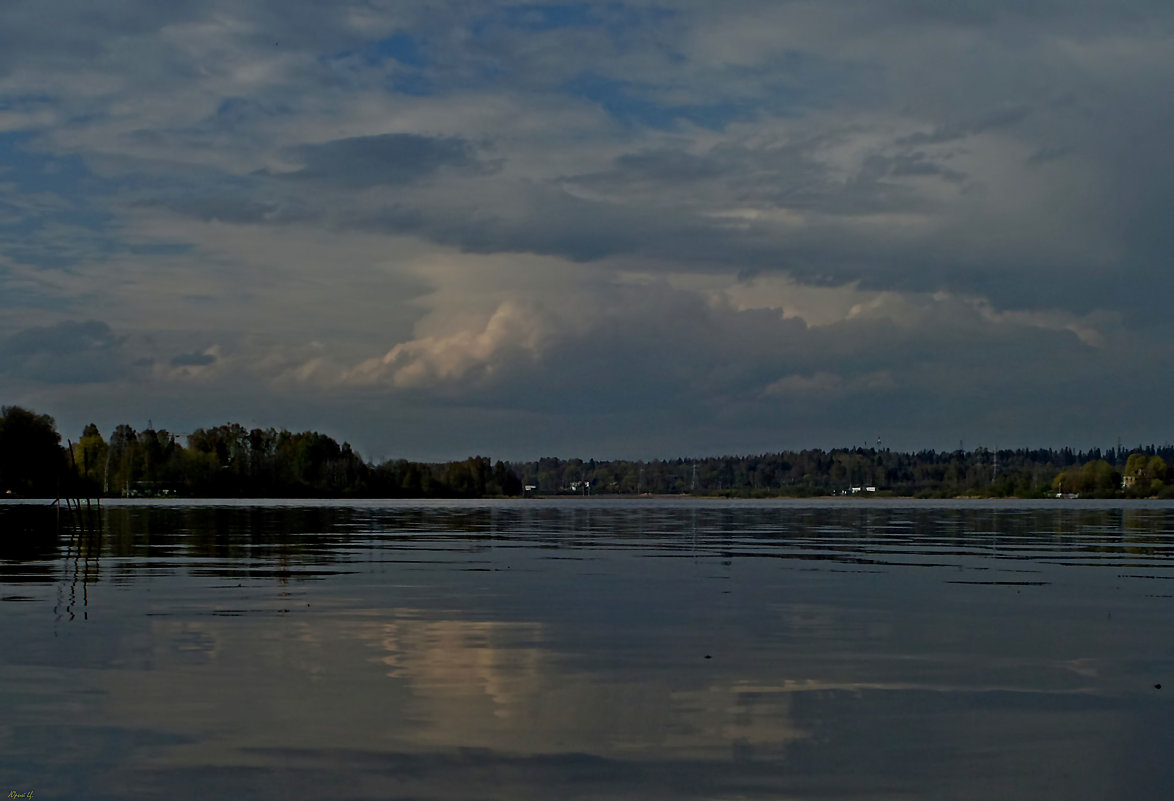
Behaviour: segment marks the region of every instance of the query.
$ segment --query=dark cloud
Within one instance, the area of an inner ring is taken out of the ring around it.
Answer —
[[[1024,121],[1031,113],[1031,107],[1021,106],[993,110],[956,122],[951,122],[940,125],[930,132],[914,134],[897,139],[895,145],[918,146],[951,142],[992,130],[1012,126]]]
[[[49,326],[28,328],[11,335],[0,344],[0,372],[13,376],[56,384],[89,383],[112,380],[122,375],[125,370],[120,350],[121,342],[104,322],[91,320],[80,322],[68,321]]]
[[[472,253],[530,253],[560,256],[578,262],[594,261],[618,253],[635,252],[646,239],[657,239],[671,223],[652,212],[576,197],[553,183],[502,187],[499,205],[472,203],[460,197],[412,205],[393,201],[375,208],[348,209],[346,199],[340,199],[340,207],[326,219],[338,227],[398,234],[413,234]]]
[[[661,148],[656,150],[625,154],[615,159],[615,175],[622,176],[629,182],[649,181],[659,184],[666,181],[683,182],[713,180],[724,176],[723,165],[716,159],[685,152],[679,149]],[[577,180],[589,182],[594,178],[606,183],[608,173],[597,176],[583,176]]]
[[[391,133],[378,135],[335,140],[319,144],[298,147],[290,154],[305,163],[301,170],[275,174],[278,178],[318,183],[352,189],[384,185],[398,185],[410,183],[435,173],[443,168],[460,168],[480,171],[487,167],[476,159],[471,143],[459,138],[432,137],[403,133]]]
[[[557,255],[579,262],[590,261],[637,248],[642,239],[663,228],[664,222],[653,215],[575,197],[554,186],[525,187],[520,208],[500,213],[487,209],[473,209],[467,218],[448,214],[422,230],[438,242],[456,245],[466,251],[479,253],[520,252]]]
[[[1067,148],[1060,146],[1044,145],[1035,151],[1028,159],[1028,164],[1033,165],[1038,165],[1062,158],[1069,152]]]
[[[12,335],[0,345],[0,352],[9,357],[20,358],[39,354],[62,355],[108,349],[116,346],[117,342],[109,326],[102,321],[91,320],[80,322],[68,321],[49,326],[28,328]]]
[[[766,209],[787,209],[831,215],[853,215],[924,210],[925,202],[913,189],[883,179],[912,173],[917,168],[951,180],[961,179],[961,173],[933,162],[923,154],[876,155],[869,158],[848,180],[828,163],[822,151],[837,144],[844,134],[833,132],[817,137],[810,137],[780,145],[722,144],[700,154],[668,149],[624,155],[616,159],[612,170],[565,178],[567,183],[610,194],[620,200],[647,201],[663,208],[688,208],[704,213],[731,207],[756,207]]]
[[[930,159],[925,153],[918,152],[893,156],[873,155],[865,160],[861,173],[877,178],[890,177],[937,177],[950,182],[957,183],[966,180],[966,174],[961,171],[947,167]]]
[[[739,310],[707,303],[701,295],[650,284],[616,287],[599,299],[586,327],[546,330],[537,359],[523,353],[503,364],[495,361],[510,351],[493,352],[494,371],[471,370],[454,383],[444,380],[403,393],[393,402],[435,406],[462,420],[461,431],[494,452],[508,452],[533,432],[509,428],[471,434],[472,421],[533,415],[534,421],[562,421],[564,452],[598,456],[760,451],[772,447],[803,447],[873,441],[878,433],[897,447],[952,446],[959,437],[996,436],[999,443],[1044,444],[1075,424],[1085,425],[1082,442],[1107,442],[1117,421],[1091,422],[1082,405],[1067,402],[1075,395],[1111,407],[1117,390],[1107,378],[1115,374],[1143,375],[1145,358],[1124,350],[1094,349],[1065,327],[1028,319],[994,319],[964,301],[923,299],[919,305],[881,317],[858,317],[814,327],[770,309]],[[447,447],[443,444],[410,436],[416,448]],[[1032,410],[1042,402],[1050,408],[1047,421],[1040,421]],[[1140,407],[1157,408],[1156,398],[1135,398]],[[460,443],[447,431],[439,436],[452,448]],[[441,363],[452,364],[453,353],[435,353]],[[473,338],[453,338],[459,348]]]
[[[170,359],[170,364],[177,367],[196,366],[207,366],[213,364],[217,361],[217,357],[213,354],[200,351],[194,351],[189,353],[182,353],[175,356]]]
[[[216,194],[211,193],[198,196],[185,196],[169,197],[137,202],[135,205],[142,208],[163,207],[184,215],[210,222],[215,221],[243,225],[266,224],[280,225],[314,221],[322,219],[322,213],[295,197],[265,200],[257,196],[248,196],[240,194]]]

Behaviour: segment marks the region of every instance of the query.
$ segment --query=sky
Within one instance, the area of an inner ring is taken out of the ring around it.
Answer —
[[[185,432],[226,422],[325,431],[369,458],[666,458],[876,444],[897,449],[1161,444],[1170,440],[1174,350],[1171,200],[1174,192],[1174,5],[1149,1],[998,0],[946,3],[906,0],[548,3],[345,0],[102,0],[5,0],[0,9],[0,402],[54,415],[63,436],[77,438],[86,422]]]

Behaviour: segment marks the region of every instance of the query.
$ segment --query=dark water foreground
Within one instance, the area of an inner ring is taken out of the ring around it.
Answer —
[[[34,791],[36,799],[172,798],[177,799],[1167,799],[1174,788],[1174,505],[916,504],[607,501],[324,506],[116,506],[107,509],[100,537],[61,538],[21,510],[0,508],[0,793]]]

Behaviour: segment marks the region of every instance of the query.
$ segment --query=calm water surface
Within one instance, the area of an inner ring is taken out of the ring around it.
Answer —
[[[34,790],[35,798],[609,799],[1166,799],[1174,783],[1174,507],[1168,504],[627,501],[110,505],[94,537],[59,536],[27,506],[0,506],[0,792]]]

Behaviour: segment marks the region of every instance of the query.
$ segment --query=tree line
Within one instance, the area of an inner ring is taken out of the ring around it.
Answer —
[[[901,452],[869,448],[786,451],[757,455],[645,461],[543,458],[534,461],[507,463],[476,455],[461,461],[429,463],[397,459],[370,464],[349,446],[319,432],[253,428],[231,423],[178,435],[151,427],[138,431],[126,424],[115,427],[107,440],[95,424],[87,425],[77,441],[63,443],[52,417],[11,405],[0,409],[0,494],[19,497],[102,496],[438,498],[471,498],[520,495],[683,494],[749,497],[809,497],[854,493],[931,498],[954,497],[1046,497],[1060,494],[1087,497],[1174,497],[1174,447],[1024,449]]]
[[[347,444],[315,431],[295,433],[282,429],[248,429],[236,423],[198,429],[183,437],[153,427],[138,431],[126,424],[117,426],[106,439],[95,424],[87,425],[78,441],[63,444],[52,417],[19,407],[4,407],[0,412],[0,493],[25,497],[102,496],[437,498],[470,498],[519,495],[523,491],[519,479],[504,463],[481,456],[441,463],[424,463],[398,459],[375,465],[366,462]]]
[[[542,493],[573,494],[685,494],[737,497],[808,497],[858,493],[922,498],[983,497],[1037,498],[1065,494],[1086,497],[1149,497],[1174,498],[1174,447],[1150,446],[1133,449],[990,449],[903,452],[874,448],[812,449],[752,455],[650,461],[561,459],[551,457],[511,465],[525,484]]]

